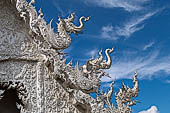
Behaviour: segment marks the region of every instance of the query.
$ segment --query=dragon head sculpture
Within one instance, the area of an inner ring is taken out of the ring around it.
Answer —
[[[79,23],[80,21],[80,26],[75,26],[73,23],[75,17],[75,13],[72,13],[70,17],[68,17],[65,19],[61,19],[61,17],[59,17],[58,21],[59,19],[59,24],[57,24],[58,26],[58,31],[59,33],[63,32],[63,29],[65,29],[65,34],[67,32],[68,34],[75,33],[73,34],[78,34],[79,33],[83,30],[84,26],[83,19],[85,23],[87,21],[91,18],[89,17],[87,17],[87,18],[83,16],[81,18],[80,16]]]

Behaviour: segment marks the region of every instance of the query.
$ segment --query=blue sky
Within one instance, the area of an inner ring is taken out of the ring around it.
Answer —
[[[97,57],[97,52],[99,52],[100,48],[104,49],[108,48],[115,47],[115,51],[112,55],[113,62],[111,69],[107,70],[112,78],[110,79],[106,78],[102,78],[102,87],[106,92],[108,89],[108,87],[111,80],[115,80],[115,89],[121,87],[121,83],[122,79],[125,83],[131,84],[131,80],[132,76],[137,68],[139,73],[140,90],[139,95],[137,98],[141,103],[139,103],[133,107],[133,113],[170,113],[170,43],[170,0],[102,0],[36,0],[36,4],[37,9],[41,8],[48,23],[52,19],[54,20],[53,27],[56,28],[55,22],[57,22],[58,16],[67,17],[70,13],[75,12],[76,14],[75,24],[79,25],[78,20],[80,16],[91,16],[91,20],[86,23],[83,34],[76,35],[72,35],[72,42],[70,47],[64,51],[68,53],[67,59],[69,60],[73,59],[73,63],[80,62],[80,65],[84,64],[89,58],[93,57]]]

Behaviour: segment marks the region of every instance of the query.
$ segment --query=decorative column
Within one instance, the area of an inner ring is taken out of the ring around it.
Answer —
[[[42,62],[38,62],[37,65],[37,83],[36,81],[37,87],[37,113],[45,113],[44,104],[44,74],[45,76],[44,72],[45,74],[44,65]]]

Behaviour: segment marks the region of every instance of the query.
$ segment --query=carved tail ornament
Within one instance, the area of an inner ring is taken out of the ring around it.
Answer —
[[[76,27],[78,26],[73,25],[74,30],[78,31],[82,31],[82,30],[84,27],[83,19],[85,22],[87,21],[91,18],[89,17],[87,17],[87,18],[83,16],[79,19],[80,25],[81,26]]]
[[[137,78],[137,71],[136,71],[133,78],[134,87],[132,88],[132,92],[135,94],[132,96],[136,97],[138,95],[139,87],[138,89],[139,86]]]
[[[106,49],[105,52],[107,58],[107,62],[105,59],[105,61],[101,63],[101,68],[104,69],[109,69],[111,65],[112,61],[110,56],[109,53],[112,53],[114,50],[114,48],[110,48],[112,49]]]

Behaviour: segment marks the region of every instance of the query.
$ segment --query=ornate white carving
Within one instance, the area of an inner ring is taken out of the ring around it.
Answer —
[[[84,25],[82,21],[82,20],[87,21],[89,20],[89,18],[83,17],[80,18],[80,26],[78,27],[73,24],[74,16],[74,14],[71,14],[71,17],[69,17],[66,19],[61,19],[61,17],[59,17],[59,23],[57,23],[58,32],[56,33],[54,33],[52,28],[51,27],[52,20],[48,26],[46,22],[43,18],[43,14],[40,8],[39,13],[38,15],[37,12],[34,6],[33,7],[34,0],[32,0],[29,4],[25,1],[27,0],[16,0],[16,7],[21,16],[26,22],[29,21],[30,31],[31,34],[35,34],[42,37],[46,41],[51,45],[48,45],[52,48],[59,50],[62,50],[66,48],[70,45],[71,41],[70,34],[73,33],[78,33],[83,29]]]
[[[105,52],[107,59],[103,59],[102,49],[99,53],[99,57],[95,59],[88,60],[86,64],[79,67],[79,63],[73,68],[71,60],[67,65],[66,62],[65,55],[61,51],[70,46],[71,40],[71,33],[77,34],[82,31],[84,26],[83,22],[88,21],[90,17],[80,17],[80,26],[75,26],[73,23],[75,14],[73,12],[70,17],[63,19],[59,16],[59,23],[57,23],[57,33],[54,33],[53,29],[51,26],[52,20],[48,26],[46,22],[43,18],[43,14],[40,8],[39,13],[38,13],[33,5],[35,1],[33,0],[29,3],[25,0],[1,0],[0,3],[0,73],[0,82],[4,82],[11,81],[22,84],[26,87],[27,91],[27,98],[24,102],[25,108],[21,109],[21,113],[68,113],[72,112],[77,113],[81,112],[84,113],[131,113],[130,106],[135,105],[137,101],[132,100],[138,95],[138,87],[137,72],[134,76],[133,80],[134,84],[133,88],[123,85],[119,92],[115,94],[117,106],[111,103],[111,98],[113,94],[113,82],[110,87],[111,87],[110,92],[103,94],[101,90],[99,93],[100,81],[101,76],[110,76],[103,71],[110,68],[112,61],[110,55],[114,49],[106,49]],[[92,98],[88,93],[97,93],[98,95],[96,99]],[[18,86],[13,86],[12,84],[13,88],[18,88]]]

